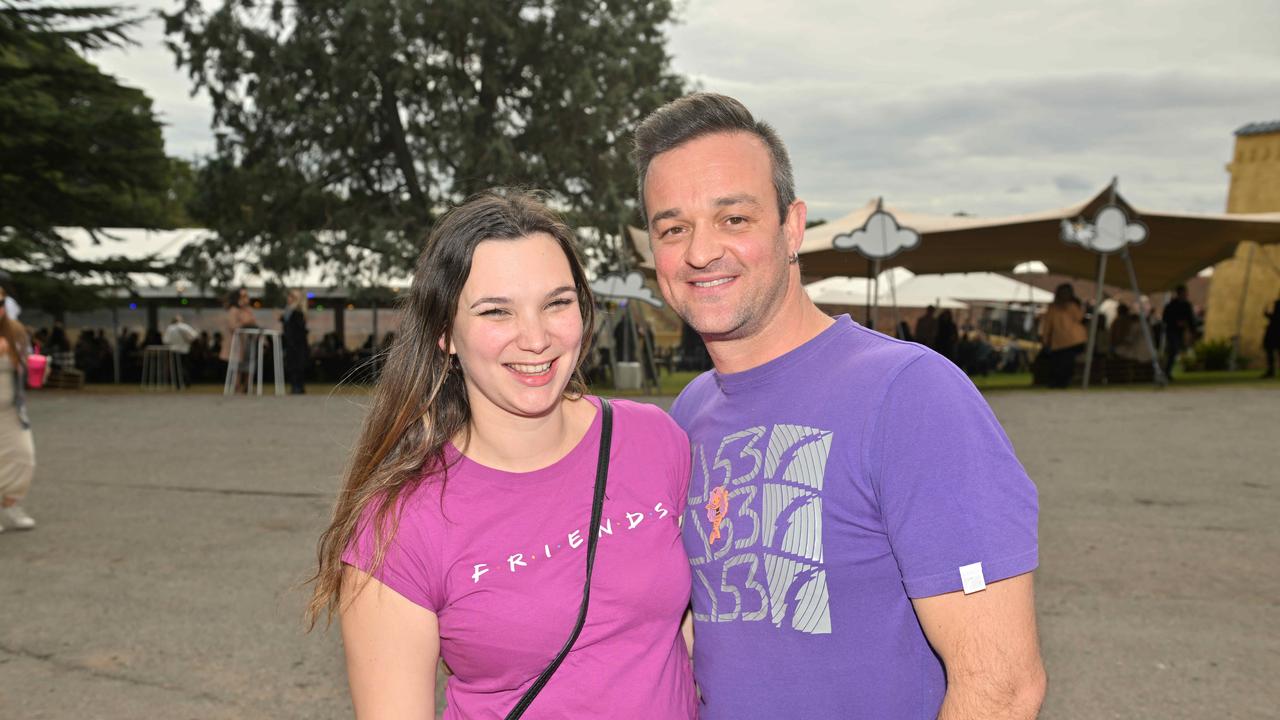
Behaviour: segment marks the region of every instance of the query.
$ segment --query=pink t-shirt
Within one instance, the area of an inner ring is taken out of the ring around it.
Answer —
[[[577,618],[584,580],[586,548],[601,424],[598,413],[583,440],[561,460],[535,472],[513,473],[482,466],[463,456],[449,471],[444,488],[437,478],[428,478],[404,502],[399,528],[376,577],[397,593],[438,615],[442,656],[454,673],[447,682],[445,718],[503,718],[565,643]],[[589,614],[578,641],[524,716],[528,718],[695,718],[696,698],[690,665],[679,627],[690,597],[691,577],[677,522],[687,493],[691,458],[686,436],[664,412],[653,406],[615,399],[611,462],[594,570]],[[344,556],[344,562],[367,569],[372,555],[372,534],[367,525]],[[459,456],[450,446],[450,461]]]

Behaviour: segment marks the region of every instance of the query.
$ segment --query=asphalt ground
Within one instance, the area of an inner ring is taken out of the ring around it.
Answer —
[[[40,523],[35,531],[0,533],[0,718],[342,718],[351,716],[337,630],[306,634],[301,617],[306,594],[297,588],[312,570],[314,547],[368,398],[360,396],[233,398],[209,395],[42,392],[32,398],[39,471],[26,507]],[[1037,602],[1050,688],[1043,718],[1276,718],[1280,653],[1280,387],[1175,388],[1164,390],[990,393],[989,399],[1041,493],[1041,568],[1037,574]]]

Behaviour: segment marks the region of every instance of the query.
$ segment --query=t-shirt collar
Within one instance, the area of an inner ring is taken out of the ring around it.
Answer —
[[[811,359],[820,354],[832,340],[853,330],[856,325],[848,314],[835,317],[834,322],[817,335],[799,346],[775,358],[755,367],[736,373],[722,373],[713,370],[713,375],[720,390],[725,394],[755,389],[779,379],[785,379],[789,372],[798,366],[807,365]]]

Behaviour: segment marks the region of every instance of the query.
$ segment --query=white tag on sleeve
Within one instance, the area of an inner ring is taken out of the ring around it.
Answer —
[[[964,594],[969,594],[984,590],[986,585],[981,562],[971,564],[959,567],[959,570],[962,581]]]

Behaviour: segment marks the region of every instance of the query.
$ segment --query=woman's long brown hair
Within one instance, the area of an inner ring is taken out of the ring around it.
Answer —
[[[0,319],[0,336],[8,342],[10,357],[15,367],[20,366],[24,362],[28,344],[26,329],[21,323],[14,319],[9,318],[7,312]],[[8,294],[0,287],[0,305],[4,304]]]
[[[444,482],[447,472],[444,449],[447,442],[467,430],[471,415],[460,368],[452,367],[448,349],[460,293],[469,275],[475,247],[485,240],[512,240],[543,232],[556,240],[566,255],[575,284],[584,329],[580,357],[566,394],[579,395],[586,391],[580,370],[590,347],[594,322],[593,298],[577,252],[573,232],[535,196],[519,191],[498,189],[480,193],[440,217],[416,263],[411,289],[401,306],[401,328],[387,356],[375,390],[373,404],[352,455],[330,524],[318,542],[318,568],[310,580],[314,591],[306,612],[307,629],[312,629],[323,614],[328,624],[339,609],[343,591],[342,555],[368,521],[373,523],[375,541],[370,575],[382,564],[388,543],[397,530],[401,501],[426,480]]]

